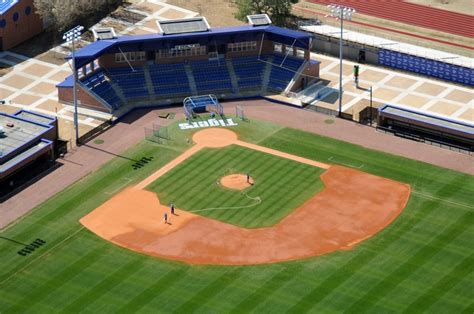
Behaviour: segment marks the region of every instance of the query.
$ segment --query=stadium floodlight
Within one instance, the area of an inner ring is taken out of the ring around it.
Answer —
[[[331,5],[327,5],[330,10],[330,16],[336,18],[340,20],[340,31],[339,54],[340,73],[339,82],[339,104],[338,113],[339,117],[342,117],[342,98],[343,94],[342,81],[342,70],[343,48],[343,20],[352,20],[352,15],[356,12],[355,9],[348,7],[339,5]]]
[[[66,32],[63,36],[63,40],[65,40],[66,44],[71,44],[72,52],[72,60],[73,82],[73,94],[74,116],[74,124],[76,139],[76,144],[79,144],[79,134],[78,119],[77,96],[77,72],[75,62],[75,42],[81,39],[81,35],[84,28],[83,26],[77,26]]]

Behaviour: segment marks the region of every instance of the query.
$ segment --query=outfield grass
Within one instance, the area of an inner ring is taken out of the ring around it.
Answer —
[[[274,225],[294,209],[313,196],[322,189],[323,185],[319,177],[323,170],[312,166],[234,145],[225,148],[215,149],[207,148],[199,152],[151,184],[146,188],[157,193],[161,202],[165,204],[173,203],[179,208],[190,211],[195,211],[200,215],[236,225],[249,228],[263,227]],[[216,184],[222,177],[233,173],[250,174],[255,181],[254,185],[246,189],[243,195],[240,191],[230,190]]]
[[[26,258],[16,255],[17,247],[6,241],[0,242],[0,313],[32,312],[36,313],[71,312],[181,312],[221,313],[226,312],[304,312],[333,313],[342,311],[379,313],[394,312],[473,313],[474,279],[473,273],[474,257],[472,245],[474,234],[474,177],[468,175],[294,130],[263,124],[261,133],[256,121],[235,128],[247,140],[323,162],[331,160],[360,167],[365,171],[411,184],[413,193],[406,209],[391,225],[376,236],[360,244],[354,249],[299,261],[269,265],[236,267],[194,266],[154,258],[128,251],[106,242],[81,227],[77,220],[111,196],[106,194],[118,190],[126,184],[122,178],[127,177],[132,183],[141,180],[158,167],[177,156],[187,145],[185,139],[190,133],[173,131],[173,140],[163,145],[141,143],[107,165],[41,205],[32,213],[0,234],[24,242],[40,237],[48,241],[46,246]],[[138,170],[132,170],[133,159],[154,156],[152,163]]]

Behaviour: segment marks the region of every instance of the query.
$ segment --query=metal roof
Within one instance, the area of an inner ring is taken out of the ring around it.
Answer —
[[[0,15],[4,14],[5,13],[16,4],[20,1],[18,0],[0,0]]]
[[[270,19],[267,14],[257,14],[253,15],[248,15],[247,18],[250,24],[256,26],[266,25],[270,25],[272,23]]]
[[[189,43],[193,41],[208,39],[211,42],[218,38],[228,40],[232,35],[240,36],[260,34],[263,33],[266,38],[286,44],[305,49],[309,49],[309,39],[312,38],[312,34],[304,32],[287,29],[271,25],[261,26],[243,25],[241,26],[216,28],[210,29],[206,32],[198,32],[178,34],[171,34],[167,35],[157,34],[135,35],[121,36],[117,38],[96,41],[76,51],[76,68],[79,68],[95,59],[99,56],[105,53],[114,53],[120,51],[115,47],[120,47],[123,51],[155,49],[160,45],[167,46],[182,43]],[[66,59],[71,59],[71,54]]]
[[[92,30],[95,38],[97,40],[103,40],[116,38],[116,34],[113,28],[111,27],[108,27],[104,28],[95,28]]]
[[[381,48],[394,51],[408,54],[429,59],[442,61],[442,62],[474,69],[474,59],[467,57],[438,50],[423,47],[387,39],[380,37],[369,35],[354,31],[344,29],[343,34],[344,40],[369,46]],[[310,26],[301,26],[300,28],[306,31],[322,35],[336,38],[340,38],[340,28],[327,25],[312,25]]]
[[[447,119],[403,108],[397,107],[390,105],[385,105],[379,109],[380,112],[420,122],[430,125],[436,126],[460,132],[465,134],[474,135],[474,124],[469,124]]]
[[[158,20],[157,25],[160,31],[163,35],[178,34],[190,33],[199,32],[205,32],[209,30],[209,25],[204,17],[197,17],[193,18],[182,19],[164,20]]]
[[[22,117],[8,114],[0,113],[0,124],[3,128],[3,134],[0,138],[0,161],[7,159],[17,150],[23,147],[36,138],[40,136],[53,127],[48,125]],[[12,126],[6,126],[11,123]]]

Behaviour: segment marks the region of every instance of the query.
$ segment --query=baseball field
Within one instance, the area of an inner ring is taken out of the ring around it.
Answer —
[[[138,253],[106,241],[83,226],[79,221],[127,188],[138,184],[192,147],[193,130],[180,130],[177,122],[168,126],[167,133],[171,139],[157,143],[144,140],[104,166],[42,204],[28,215],[0,233],[0,313],[37,312],[196,312],[211,313],[234,312],[374,312],[406,312],[473,313],[474,286],[472,242],[474,235],[474,181],[472,176],[289,128],[262,121],[250,120],[231,127],[241,141],[326,164],[334,164],[410,185],[410,199],[400,215],[380,232],[351,248],[313,257],[278,263],[238,266],[193,265]],[[314,194],[323,191],[323,182],[318,179],[326,170],[239,147],[230,146],[220,149],[204,149],[146,187],[148,192],[156,193],[163,205],[173,201],[183,211],[220,208],[193,213],[211,219],[246,228],[269,227],[278,223]],[[245,190],[249,197],[217,186],[216,179],[231,173],[250,173],[256,184]],[[45,244],[26,256],[17,255],[24,243],[30,243],[39,237]],[[274,193],[286,187],[287,193]]]

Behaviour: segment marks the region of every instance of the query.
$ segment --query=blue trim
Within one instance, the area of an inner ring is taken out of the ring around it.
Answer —
[[[472,132],[465,132],[461,130],[449,127],[450,126],[441,125],[421,120],[416,119],[416,118],[405,116],[400,114],[392,113],[385,113],[392,115],[401,117],[417,121],[423,123],[439,127],[448,129],[462,133],[469,134],[474,134],[474,126],[470,125],[470,124],[444,118],[412,110],[398,107],[392,105],[386,104],[377,110],[380,112],[384,112],[385,109],[389,108],[393,108],[402,111],[408,112],[419,115],[435,119],[452,123],[472,128]]]
[[[66,88],[72,88],[74,80],[73,81],[73,76],[71,73],[71,75],[65,78],[65,80],[56,85],[57,88],[61,87]]]

